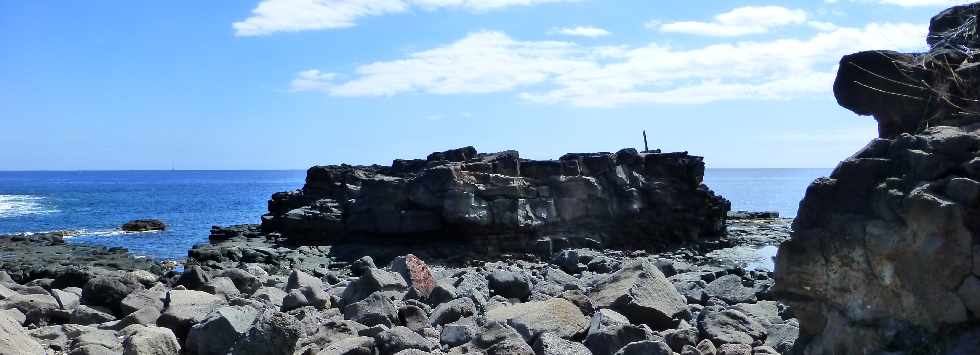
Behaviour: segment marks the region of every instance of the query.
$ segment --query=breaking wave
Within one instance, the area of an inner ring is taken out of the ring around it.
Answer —
[[[0,218],[6,218],[30,215],[56,213],[60,211],[49,206],[45,203],[45,197],[26,195],[0,195]]]

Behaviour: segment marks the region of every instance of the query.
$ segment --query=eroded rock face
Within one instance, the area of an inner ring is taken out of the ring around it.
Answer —
[[[777,260],[775,294],[791,305],[800,322],[800,339],[808,344],[806,351],[813,354],[856,353],[931,349],[940,354],[945,342],[955,340],[961,330],[980,319],[975,300],[980,298],[980,288],[976,287],[980,260],[980,123],[976,102],[979,74],[975,69],[977,32],[947,31],[962,26],[975,27],[980,3],[948,10],[934,18],[929,39],[931,51],[925,54],[900,54],[889,52],[863,52],[843,58],[834,90],[841,104],[859,114],[872,114],[879,122],[881,137],[838,165],[830,177],[819,179],[810,186],[800,207],[792,238],[781,246]]]
[[[516,151],[480,155],[472,146],[433,154],[423,160],[397,160],[390,166],[320,166],[309,169],[306,183],[302,190],[274,194],[269,203],[269,213],[263,217],[263,230],[280,232],[289,239],[300,242],[330,242],[359,241],[366,237],[426,235],[467,242],[489,250],[550,248],[552,241],[611,246],[655,246],[722,234],[729,203],[702,184],[704,165],[702,158],[683,153],[638,152],[632,148],[613,153],[567,154],[558,160],[540,161],[521,159]]]

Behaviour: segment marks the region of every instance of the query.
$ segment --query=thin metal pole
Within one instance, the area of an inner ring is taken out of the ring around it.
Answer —
[[[644,152],[649,151],[649,148],[647,139],[647,135],[645,130],[643,130],[644,146],[645,147]]]

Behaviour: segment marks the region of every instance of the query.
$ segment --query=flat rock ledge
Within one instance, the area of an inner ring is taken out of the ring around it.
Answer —
[[[379,240],[378,244],[405,243],[414,246],[428,240],[457,242],[489,253],[584,246],[630,248],[648,248],[723,236],[730,203],[703,184],[704,159],[685,153],[638,152],[634,149],[624,149],[614,153],[567,154],[556,160],[523,160],[517,151],[479,154],[473,146],[430,154],[426,159],[396,160],[389,166],[319,166],[308,169],[305,187],[299,190],[274,194],[269,202],[269,211],[262,219],[263,232],[277,233],[299,244],[337,244],[352,241]]]

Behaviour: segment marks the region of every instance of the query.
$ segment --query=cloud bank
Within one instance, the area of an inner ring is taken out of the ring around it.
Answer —
[[[609,107],[648,103],[693,104],[730,100],[779,100],[827,94],[835,77],[837,60],[843,55],[872,48],[888,48],[900,50],[919,50],[925,47],[926,25],[900,23],[873,23],[859,28],[833,27],[804,39],[780,39],[723,43],[685,49],[654,43],[638,46],[588,46],[562,41],[521,41],[501,32],[485,31],[472,33],[455,42],[410,54],[403,58],[361,65],[348,74],[310,69],[298,73],[291,83],[291,90],[298,92],[322,92],[332,96],[351,97],[387,96],[414,93],[439,95],[509,93],[531,102],[589,107]]]
[[[355,26],[358,18],[406,12],[414,8],[426,10],[446,9],[459,9],[474,12],[482,12],[517,6],[530,6],[544,3],[571,2],[579,0],[263,0],[252,11],[251,16],[232,25],[237,36],[256,36],[267,35],[279,32],[291,32],[345,28]]]

